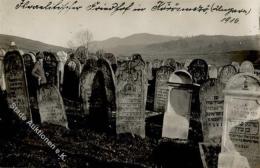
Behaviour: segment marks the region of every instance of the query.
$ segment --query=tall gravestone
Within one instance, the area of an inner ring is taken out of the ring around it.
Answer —
[[[115,80],[112,68],[106,60],[102,58],[101,58],[97,61],[97,65],[98,69],[94,77],[93,81],[91,95],[89,99],[90,106],[89,109],[91,121],[93,126],[98,129],[105,130],[108,128],[109,124],[112,124],[112,115],[115,120],[116,103],[115,86]]]
[[[117,101],[118,109],[117,107],[116,127],[116,131],[118,134],[123,133],[130,133],[138,135],[145,138],[145,83],[144,70],[145,66],[141,62],[133,60],[125,62],[119,66],[116,74],[117,84],[116,83],[117,89],[116,93],[117,97]]]
[[[7,96],[7,100],[9,105],[15,103],[17,108],[25,115],[27,119],[31,119],[31,115],[29,97],[26,78],[24,62],[22,57],[18,50],[14,50],[12,51],[7,52],[4,58],[4,67],[5,77]]]
[[[224,113],[222,138],[221,153],[219,156],[218,164],[218,168],[258,168],[260,164],[260,131],[259,127],[260,123],[260,105],[259,101],[260,95],[260,79],[253,74],[249,73],[241,73],[232,77],[228,82],[225,88],[224,93]]]
[[[64,67],[63,87],[62,91],[63,95],[64,98],[72,100],[78,100],[80,96],[79,84],[80,76],[80,67],[81,65],[79,61],[73,56],[67,60]]]
[[[186,71],[182,70],[178,70],[180,71],[175,71],[170,77],[168,85],[169,86],[168,99],[167,108],[165,114],[164,113],[163,126],[162,137],[164,137],[181,140],[188,141],[188,137],[190,124],[190,114],[191,110],[192,92],[193,88],[192,83],[192,78],[190,74]]]
[[[165,112],[166,107],[168,100],[168,87],[167,83],[169,80],[170,75],[174,72],[174,71],[173,67],[165,66],[163,66],[157,70],[156,77],[155,91],[154,102],[154,111],[161,112]]]
[[[59,84],[58,73],[58,62],[54,54],[53,54],[49,52],[44,52],[43,69],[44,67],[45,74],[47,81],[46,85],[41,86],[39,90],[38,89],[37,97],[39,108],[41,123],[45,123],[44,122],[63,126],[67,128],[68,128],[67,116],[66,115],[63,100],[58,88]]]
[[[98,70],[97,63],[97,59],[88,59],[82,70],[82,72],[80,76],[80,96],[82,100],[83,106],[84,115],[89,115],[89,108],[90,104],[89,104],[91,93],[92,95],[92,87],[94,79],[95,76]]]
[[[235,69],[232,65],[226,65],[228,66],[224,66],[222,70],[218,79],[210,79],[201,86],[200,91],[200,103],[202,123],[204,141],[207,142],[215,143],[220,144],[221,142],[222,132],[223,126],[222,124],[224,108],[224,96],[223,91],[228,80],[237,73]]]
[[[202,127],[204,142],[199,144],[200,148],[201,156],[204,165],[204,167],[217,168],[217,162],[218,158],[217,157],[220,151],[221,140],[222,136],[223,124],[224,102],[224,96],[223,91],[228,80],[237,73],[233,65],[228,65],[223,67],[220,73],[220,76],[216,79],[211,78],[201,86],[199,95],[200,97],[201,119],[202,123]]]

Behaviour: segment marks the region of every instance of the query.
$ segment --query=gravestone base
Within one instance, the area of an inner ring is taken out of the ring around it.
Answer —
[[[218,164],[218,168],[250,168],[248,161],[246,157],[240,155],[239,153],[235,152],[224,152],[219,154]]]

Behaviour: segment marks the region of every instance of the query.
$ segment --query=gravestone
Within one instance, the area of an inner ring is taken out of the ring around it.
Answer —
[[[207,142],[219,144],[221,143],[222,131],[223,127],[222,124],[224,108],[224,94],[222,93],[224,89],[225,85],[218,80],[216,79],[210,79],[202,85],[201,86],[199,95],[200,99],[201,116],[202,124],[202,128],[204,140],[204,142]]]
[[[83,110],[85,115],[89,115],[89,109],[90,103],[89,105],[90,98],[92,91],[92,87],[94,78],[98,69],[97,64],[97,59],[88,59],[82,70],[82,72],[80,76],[80,96],[82,99],[83,106]]]
[[[89,99],[89,103],[90,103],[89,109],[90,117],[92,122],[92,126],[97,129],[102,130],[106,130],[109,126],[109,124],[112,124],[112,118],[115,119],[116,106],[115,85],[115,79],[112,68],[106,60],[102,58],[101,58],[97,61],[97,65],[98,69],[94,77],[92,86],[91,95]]]
[[[54,54],[50,52],[43,52],[44,56],[43,65],[44,71],[45,69],[45,74],[47,81],[47,85],[51,85],[55,86],[59,88],[59,78],[58,65],[58,61]]]
[[[260,164],[260,131],[259,127],[260,123],[260,104],[259,100],[260,96],[260,79],[253,74],[249,73],[241,73],[232,77],[228,82],[225,88],[224,93],[224,113],[222,139],[221,153],[219,156],[218,164],[218,168],[259,168]]]
[[[233,65],[236,69],[237,72],[239,72],[240,67],[240,63],[239,62],[235,62],[235,61],[230,64]]]
[[[246,61],[242,62],[242,63],[239,69],[240,74],[241,73],[252,73],[253,75],[254,71],[254,67],[253,64],[249,61]]]
[[[26,78],[24,62],[22,57],[19,51],[15,50],[7,52],[4,58],[4,67],[5,77],[7,96],[7,100],[9,105],[15,103],[17,108],[22,113],[26,116],[27,119],[31,119],[31,113],[30,108],[29,97]]]
[[[171,67],[167,66],[163,66],[157,70],[156,77],[155,91],[154,102],[154,111],[161,112],[165,112],[166,107],[168,100],[168,87],[167,83],[169,80],[170,75],[174,72],[174,69]]]
[[[214,65],[210,65],[209,68],[209,78],[212,79],[217,79],[218,75],[218,70],[216,66]]]
[[[188,136],[190,124],[189,125],[191,108],[192,92],[193,88],[192,83],[192,78],[190,74],[186,71],[184,70],[178,70],[171,74],[168,84],[169,88],[168,97],[167,109],[164,115],[163,124],[162,137],[172,138],[173,139],[188,140]]]
[[[118,108],[117,106],[116,123],[116,130],[117,134],[124,133],[130,133],[138,135],[144,138],[145,136],[145,87],[144,64],[138,60],[131,60],[125,62],[119,66],[116,75],[117,82],[116,86],[117,89],[116,93],[117,97],[117,102]]]
[[[72,100],[78,100],[80,96],[79,84],[80,76],[80,67],[81,65],[79,61],[73,56],[67,60],[64,67],[64,73],[63,86],[62,93],[64,98]]]
[[[85,64],[87,59],[88,59],[88,51],[86,47],[82,46],[81,46],[77,48],[75,52],[75,57],[79,60],[82,65],[84,65]]]
[[[163,63],[163,66],[168,66],[175,70],[177,66],[177,65],[176,61],[172,58],[170,58],[166,59]]]
[[[163,61],[158,59],[154,59],[156,60],[153,60],[152,65],[153,69],[157,69],[161,67],[163,63]]]
[[[220,82],[226,84],[230,78],[236,74],[237,74],[236,68],[232,65],[226,65],[222,67],[219,73],[219,78]]]
[[[188,67],[188,72],[192,75],[193,79],[193,82],[199,84],[201,84],[205,82],[208,78],[208,66],[206,62],[207,61],[205,61],[201,59],[194,59],[190,64]]]
[[[115,54],[109,53],[104,53],[103,57],[110,62],[108,63],[110,64],[113,71],[115,73],[117,69],[117,58],[113,55]]]
[[[56,86],[43,86],[43,88],[42,86],[38,92],[37,97],[37,98],[39,106],[39,110],[41,121],[41,123],[45,123],[44,122],[62,126],[68,128],[67,116],[66,115],[64,106],[62,98],[58,89]]]

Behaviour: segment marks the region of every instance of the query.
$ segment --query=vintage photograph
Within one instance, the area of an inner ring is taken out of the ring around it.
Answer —
[[[260,0],[254,0],[161,0],[0,0],[0,167],[29,168],[163,168],[260,168]]]

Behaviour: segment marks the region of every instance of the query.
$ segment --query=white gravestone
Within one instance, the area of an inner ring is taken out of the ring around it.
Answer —
[[[260,131],[259,127],[260,123],[260,79],[256,75],[249,73],[241,73],[232,77],[228,82],[224,91],[225,98],[224,99],[224,112],[223,125],[222,140],[221,153],[219,156],[218,168],[260,168]]]
[[[186,71],[184,70],[178,70],[180,71],[176,71],[170,76],[169,81],[169,85],[168,100],[167,107],[166,111],[164,115],[163,126],[162,137],[165,137],[175,139],[188,140],[189,124],[190,113],[191,109],[192,89],[192,78],[190,74]]]

